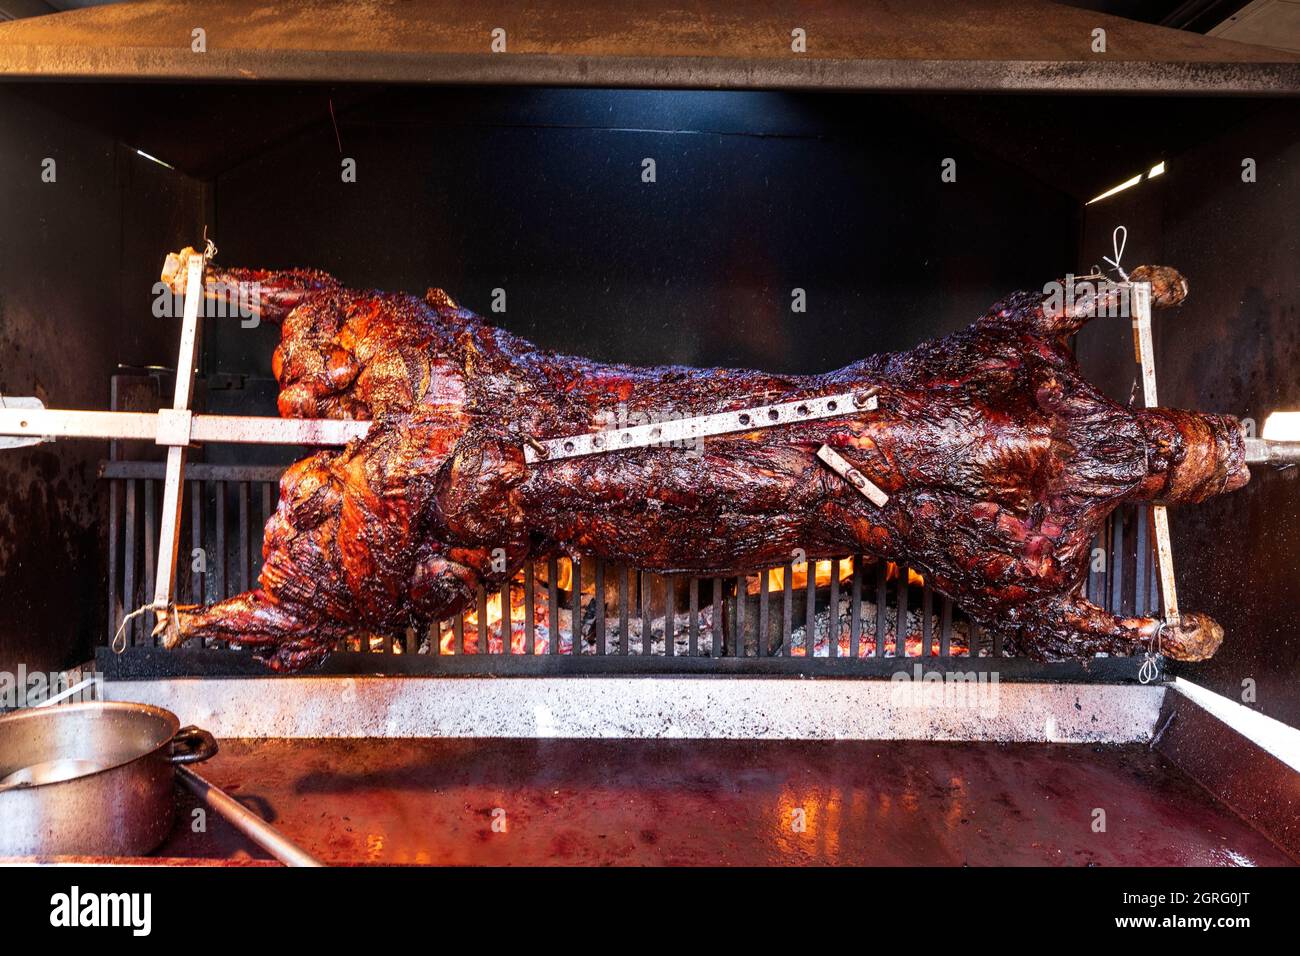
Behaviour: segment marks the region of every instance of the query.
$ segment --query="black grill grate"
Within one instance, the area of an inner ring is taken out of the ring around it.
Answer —
[[[568,672],[626,670],[766,670],[832,668],[838,673],[885,673],[903,658],[932,661],[938,666],[967,666],[976,658],[1008,659],[1001,636],[984,632],[911,569],[860,556],[802,565],[792,564],[736,577],[666,576],[596,558],[550,557],[527,563],[510,582],[491,594],[481,587],[470,607],[418,634],[353,636],[335,666],[371,672],[380,658],[411,657],[404,669],[453,670],[458,673],[545,673],[544,658]],[[177,598],[211,603],[254,586],[261,564],[262,527],[276,502],[279,467],[192,464],[188,470]],[[107,646],[126,613],[146,602],[153,575],[163,463],[113,460],[101,466],[109,497],[109,621],[103,643]],[[1094,562],[1083,591],[1111,611],[1127,614],[1159,613],[1159,592],[1146,505],[1120,507],[1094,543]],[[146,617],[127,623],[127,645],[132,648],[155,647]],[[188,556],[200,550],[206,559],[202,572]],[[209,648],[214,653],[235,653],[239,649]]]

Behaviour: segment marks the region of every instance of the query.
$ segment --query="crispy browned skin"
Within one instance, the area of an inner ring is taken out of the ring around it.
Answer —
[[[370,434],[340,451],[319,451],[284,474],[277,513],[267,522],[260,587],[212,606],[179,610],[170,643],[206,636],[251,644],[275,667],[294,670],[319,660],[347,633],[396,633],[458,612],[482,583],[494,589],[528,558],[558,551],[582,552],[662,571],[733,574],[782,563],[799,547],[815,558],[865,552],[917,568],[984,626],[1002,632],[1012,648],[1043,659],[1083,658],[1144,648],[1157,631],[1157,619],[1113,617],[1079,596],[1093,537],[1118,502],[1139,499],[1194,503],[1247,482],[1239,423],[1227,416],[1119,406],[1084,381],[1065,340],[1086,321],[1087,300],[1070,312],[1047,313],[1042,294],[1016,292],[963,331],[898,354],[873,356],[826,375],[794,376],[743,370],[610,365],[546,352],[460,308],[438,289],[423,297],[347,290],[322,272],[210,271],[209,281],[260,282],[262,318],[284,322],[275,360],[282,416],[374,419]],[[544,438],[596,431],[614,415],[685,416],[871,387],[879,389],[879,411],[704,440],[704,449],[650,448],[527,466],[522,451],[525,436]],[[1163,653],[1179,659],[1204,659],[1216,650],[1223,631],[1205,615],[1184,613],[1182,626],[1161,635]],[[891,495],[881,510],[813,457],[822,443],[831,445]],[[1174,269],[1136,269],[1133,279],[1151,281],[1156,306],[1177,305],[1187,288]]]

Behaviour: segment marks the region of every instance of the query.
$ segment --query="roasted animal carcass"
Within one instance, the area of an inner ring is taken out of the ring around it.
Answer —
[[[1083,379],[1066,341],[1089,317],[1113,308],[1114,287],[1056,304],[1038,293],[1016,292],[962,331],[900,353],[869,357],[828,374],[797,376],[746,370],[612,365],[544,351],[461,308],[441,289],[418,296],[346,289],[328,274],[312,271],[217,270],[209,266],[206,282],[226,288],[254,283],[262,319],[282,322],[282,340],[273,358],[282,416],[372,419],[368,435],[340,450],[321,451],[289,468],[282,479],[278,507],[266,526],[259,588],[210,606],[175,609],[166,643],[206,636],[251,646],[274,667],[293,670],[318,661],[345,635],[400,632],[452,614],[470,602],[480,584],[496,589],[528,559],[556,552],[591,554],[656,571],[733,574],[785,563],[798,548],[814,559],[862,552],[915,567],[984,627],[1000,632],[1013,650],[1047,660],[1144,650],[1157,636],[1158,619],[1114,617],[1080,595],[1094,534],[1121,501],[1197,502],[1247,483],[1242,430],[1230,416],[1117,405]],[[701,447],[651,447],[527,464],[525,442],[597,431],[617,420],[665,420],[815,396],[868,390],[878,395],[877,410],[704,439]],[[1158,636],[1162,653],[1183,661],[1207,658],[1221,642],[1222,628],[1203,614],[1186,613]],[[890,495],[879,508],[816,458],[825,443]],[[1172,268],[1141,267],[1131,280],[1150,282],[1155,306],[1179,304],[1187,285]],[[185,252],[163,274],[179,291]]]

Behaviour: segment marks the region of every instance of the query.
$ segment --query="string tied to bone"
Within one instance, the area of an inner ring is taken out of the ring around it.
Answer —
[[[148,603],[125,615],[116,632],[110,646],[115,654],[123,654],[126,648],[125,630],[130,621],[151,610],[158,612],[162,615],[162,619],[153,631],[155,635],[159,633],[162,625],[170,621],[175,605],[169,604],[163,606],[153,603]]]
[[[1139,670],[1138,679],[1141,684],[1148,684],[1160,677],[1160,672],[1158,656],[1161,650],[1161,639],[1163,631],[1167,624],[1163,620],[1158,623],[1152,638],[1148,643],[1143,662]]]
[[[1125,282],[1129,282],[1129,277],[1120,264],[1127,240],[1127,230],[1125,226],[1119,225],[1114,230],[1112,236],[1112,248],[1114,255],[1113,259],[1103,256],[1103,260],[1113,267]]]
[[[155,608],[152,603],[148,603],[125,615],[117,630],[111,643],[111,647],[115,654],[123,654],[126,648],[125,629],[130,621]]]

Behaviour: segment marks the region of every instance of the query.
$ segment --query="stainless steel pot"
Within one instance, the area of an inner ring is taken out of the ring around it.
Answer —
[[[169,833],[175,820],[174,765],[206,760],[218,751],[213,735],[194,727],[181,728],[174,713],[144,704],[119,702],[92,702],[28,709],[0,718],[0,856],[92,855],[135,856],[153,851]]]

